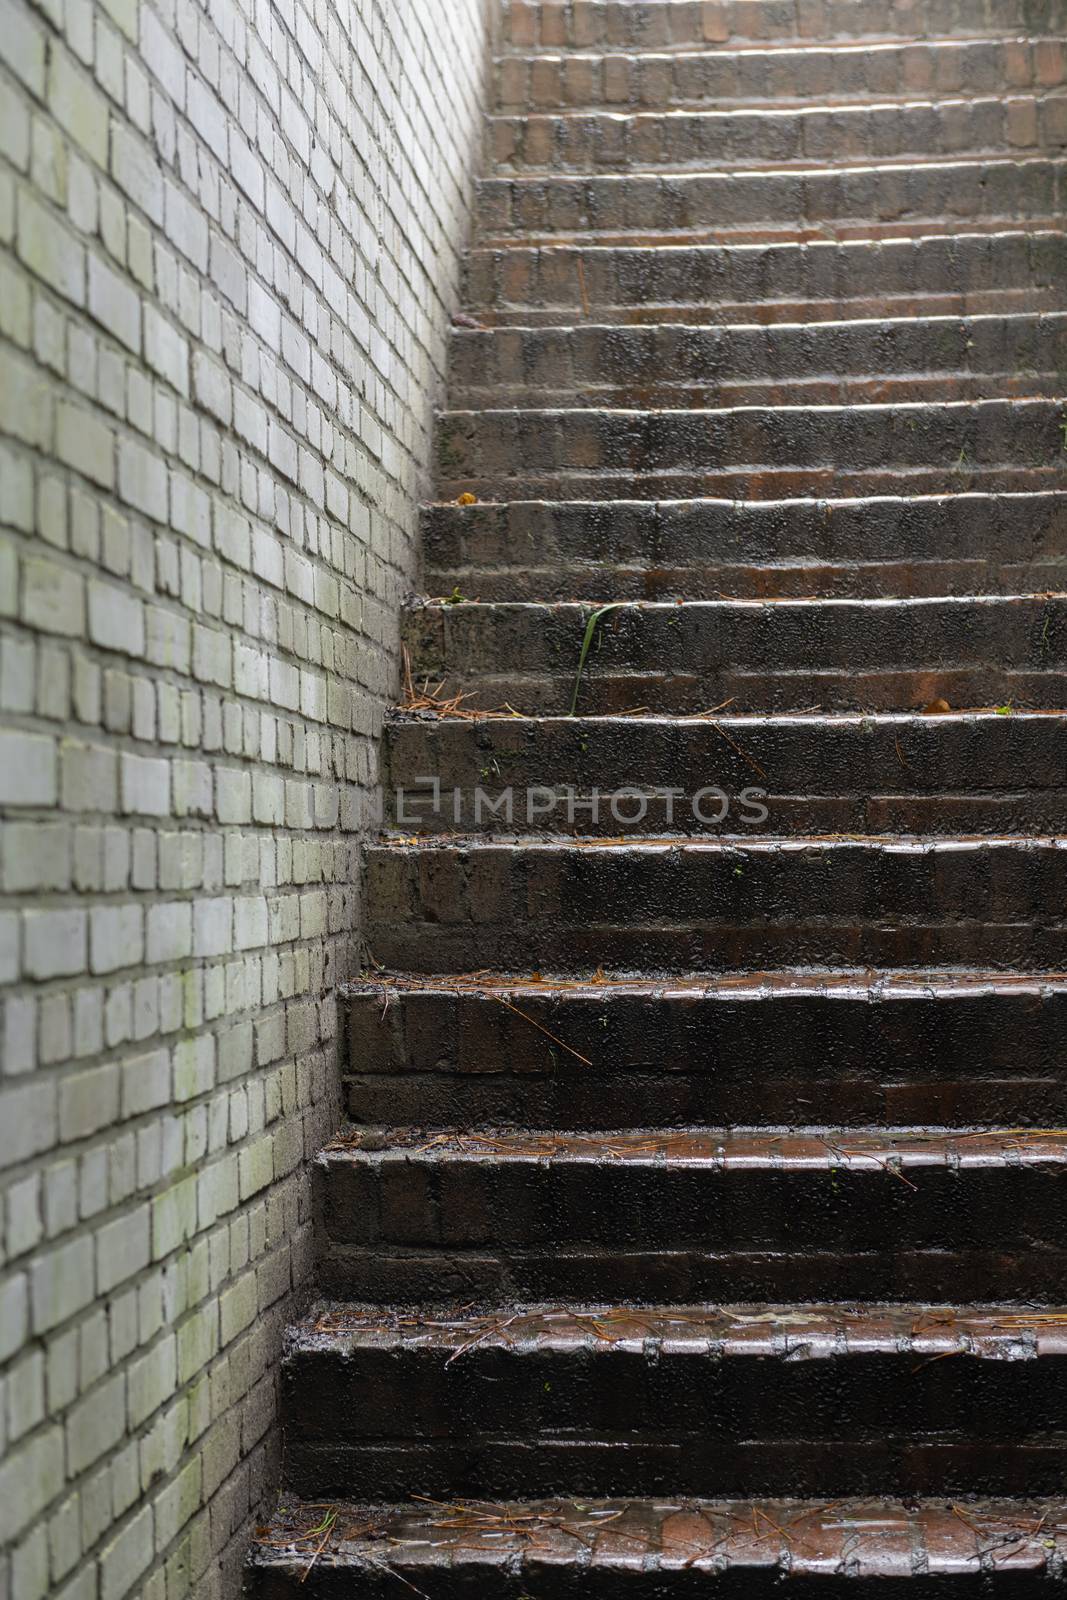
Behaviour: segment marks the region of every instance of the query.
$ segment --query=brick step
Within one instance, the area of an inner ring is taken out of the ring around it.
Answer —
[[[1067,241],[1062,232],[959,232],[929,237],[755,245],[662,245],[658,247],[555,246],[543,248],[474,249],[467,258],[465,293],[476,318],[487,325],[571,325],[580,320],[632,324],[683,321],[686,325],[831,321],[865,318],[1024,313],[1062,309],[1062,283],[1067,275]]]
[[[376,962],[415,973],[462,973],[480,969],[588,975],[600,968],[622,973],[739,972],[769,967],[822,966],[926,968],[935,965],[1059,972],[1067,969],[1067,841],[1043,838],[767,838],[737,840],[489,843],[460,837],[374,845],[366,849],[367,941]]]
[[[477,222],[483,246],[516,237],[529,248],[542,236],[549,243],[581,235],[601,244],[650,242],[654,238],[712,243],[722,240],[769,242],[777,234],[794,241],[805,230],[860,229],[865,238],[876,237],[880,226],[899,238],[906,230],[929,235],[939,222],[957,232],[964,220],[1004,227],[1055,218],[1064,212],[1067,162],[1059,158],[997,159],[986,156],[904,165],[859,164],[772,170],[728,170],[701,173],[510,176],[482,180],[476,187]]]
[[[406,832],[511,834],[530,830],[590,837],[626,835],[865,834],[1067,834],[1067,713],[751,716],[522,719],[508,716],[471,720],[398,716],[386,724],[386,823]]]
[[[988,1501],[969,1498],[958,1509],[937,1501],[850,1500],[836,1506],[821,1500],[698,1500],[682,1498],[487,1501],[375,1504],[305,1505],[285,1491],[284,1508],[260,1530],[247,1577],[254,1600],[307,1596],[333,1600],[393,1596],[406,1583],[435,1600],[486,1594],[488,1581],[499,1600],[570,1600],[577,1593],[599,1600],[706,1596],[710,1581],[721,1600],[750,1600],[780,1594],[783,1580],[800,1579],[805,1600],[824,1600],[843,1592],[851,1600],[891,1600],[903,1594],[926,1600],[943,1592],[963,1600],[1005,1592],[1019,1583],[1058,1584],[1067,1551],[1067,1503],[1029,1499]]]
[[[438,504],[423,509],[422,530],[428,592],[491,601],[603,598],[608,572],[612,598],[655,599],[835,595],[860,597],[1067,590],[1067,494],[1051,493],[1001,496],[966,493],[945,497],[842,500],[630,502],[519,502],[466,506]]]
[[[282,1373],[289,1483],[303,1496],[401,1497],[417,1484],[427,1495],[461,1497],[491,1482],[503,1493],[635,1494],[644,1492],[844,1495],[887,1491],[901,1494],[1054,1492],[1062,1487],[1062,1434],[1048,1434],[1067,1397],[1067,1328],[1009,1308],[894,1306],[649,1306],[639,1309],[592,1305],[493,1308],[478,1314],[446,1307],[423,1316],[321,1301],[289,1334]]]
[[[1067,98],[1061,94],[1015,96],[855,105],[709,110],[567,112],[490,117],[487,122],[487,151],[497,171],[588,174],[603,172],[639,172],[662,168],[673,173],[870,160],[939,159],[969,152],[1061,153],[1067,141]]]
[[[819,710],[920,710],[940,698],[955,708],[1012,706],[1046,709],[1067,706],[1067,596],[1038,594],[878,600],[810,599],[618,603],[597,625],[579,681],[579,665],[592,607],[576,602],[519,603],[425,602],[408,608],[403,626],[414,673],[470,695],[472,707],[566,716],[574,705],[585,715],[637,711],[681,713]]]
[[[495,107],[500,113],[597,108],[627,110],[769,102],[777,105],[812,98],[823,104],[879,97],[979,96],[1057,87],[1067,81],[1067,43],[1056,37],[1021,38],[1017,35],[1004,38],[932,40],[794,47],[692,50],[681,53],[532,54],[499,56],[494,64]]]
[[[1063,402],[1040,397],[960,402],[674,409],[554,408],[451,410],[440,413],[438,431],[439,498],[446,500],[471,492],[481,499],[607,500],[704,498],[775,499],[804,496],[1036,491],[1063,488]]]
[[[1067,9],[1061,0],[925,0],[920,8],[904,0],[778,0],[647,0],[641,5],[628,0],[504,0],[500,10],[501,41],[507,48],[583,49],[606,47],[641,50],[725,43],[734,40],[790,44],[797,41],[865,40],[935,38],[950,35],[976,36],[1011,32],[1060,34],[1067,31]]]
[[[449,1127],[505,1126],[578,1131],[602,1128],[606,1114],[624,1127],[799,1124],[814,1118],[831,1125],[1067,1126],[1067,1089],[1060,1064],[1067,1013],[1067,979],[932,971],[925,973],[769,973],[711,980],[532,981],[483,973],[431,981],[383,973],[342,992],[344,1107],[354,1123]]]
[[[1067,1270],[1067,1139],[1062,1132],[810,1128],[790,1131],[765,1128],[570,1133],[498,1130],[364,1129],[342,1135],[321,1154],[315,1169],[323,1291],[329,1296],[401,1304],[484,1301],[492,1305],[547,1299],[612,1302],[878,1299],[944,1302],[946,1287],[968,1302],[1056,1298]]]
[[[685,407],[859,403],[922,400],[926,402],[1061,394],[1067,382],[1067,312],[1034,315],[908,318],[799,324],[708,326],[663,323],[647,327],[589,324],[570,327],[456,330],[452,341],[449,400],[455,409],[490,407]]]

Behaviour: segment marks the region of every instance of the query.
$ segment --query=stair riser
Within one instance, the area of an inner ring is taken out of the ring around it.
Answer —
[[[805,995],[732,999],[621,993],[607,986],[600,994],[501,992],[500,996],[438,992],[384,994],[376,989],[350,994],[345,1004],[344,1104],[354,1123],[427,1127],[511,1126],[568,1130],[625,1127],[822,1124],[830,1125],[1059,1126],[1067,1124],[1067,1089],[1059,1066],[1067,1017],[1067,995],[1028,988],[1017,996],[914,994],[878,1001]]]
[[[760,1302],[786,1296],[802,1301],[831,1296],[862,1302],[873,1296],[941,1303],[986,1299],[1048,1300],[1062,1294],[1067,1252],[1031,1249],[1009,1258],[997,1248],[969,1250],[893,1248],[884,1236],[876,1248],[811,1256],[754,1251],[580,1249],[561,1244],[521,1251],[502,1246],[483,1249],[321,1245],[319,1278],[324,1291],[341,1298],[401,1304],[484,1301],[499,1303],[543,1298],[581,1300],[584,1294],[606,1301],[640,1303],[650,1298],[728,1302],[732,1297]]]
[[[286,1439],[289,1479],[303,1496],[403,1497],[414,1489],[457,1497],[484,1489],[484,1461],[497,1463],[490,1480],[501,1494],[700,1493],[797,1493],[834,1496],[878,1491],[888,1493],[1056,1492],[1052,1450],[1041,1436],[1064,1407],[1065,1362],[980,1362],[964,1357],[924,1364],[913,1354],[832,1361],[663,1359],[653,1365],[641,1353],[510,1357],[504,1352],[472,1350],[446,1369],[444,1356],[362,1352],[348,1359],[292,1357],[284,1370],[283,1403],[290,1421]],[[805,1446],[810,1456],[798,1479],[792,1477]]]
[[[726,705],[732,714],[777,710],[919,710],[939,698],[956,707],[1018,706],[1046,710],[1067,704],[1067,600],[1035,597],[973,603],[948,601],[740,606],[632,607],[607,614],[598,625],[579,684],[576,709],[587,716],[631,710],[695,714]],[[409,612],[403,626],[415,673],[471,695],[473,706],[491,710],[506,705],[525,713],[567,714],[571,708],[589,608],[564,604],[553,607],[425,606]],[[542,772],[537,782],[552,781],[552,772]],[[720,737],[707,728],[709,747]],[[723,751],[715,770],[725,770]]]
[[[375,958],[389,967],[414,971],[465,972],[490,967],[505,971],[740,971],[755,967],[825,965],[906,967],[952,965],[1057,971],[1067,968],[1067,849],[994,843],[962,849],[901,848],[842,843],[829,848],[763,849],[754,847],[532,849],[484,846],[473,850],[372,848],[367,851],[367,937]]]
[[[949,401],[1061,392],[1067,371],[1067,316],[912,322],[834,324],[806,327],[704,329],[679,326],[467,331],[453,336],[450,397],[456,409],[499,405],[663,407],[792,404],[880,403],[888,399]]]
[[[690,1439],[615,1447],[598,1442],[539,1444],[535,1454],[528,1444],[491,1441],[405,1447],[393,1445],[346,1450],[340,1443],[290,1448],[288,1479],[297,1492],[328,1502],[345,1492],[373,1499],[398,1499],[414,1491],[445,1498],[477,1494],[489,1482],[503,1494],[546,1493],[594,1494],[607,1482],[624,1494],[743,1493],[742,1484],[755,1494],[801,1493],[831,1497],[865,1493],[967,1495],[971,1493],[1050,1495],[1062,1490],[1062,1447],[1039,1443],[1013,1450],[997,1445],[888,1439],[866,1446],[832,1435],[828,1438],[758,1441],[728,1449],[720,1440]]]
[[[944,1082],[910,1081],[903,1070],[881,1083],[866,1078],[809,1076],[818,1068],[802,1067],[753,1083],[751,1059],[745,1073],[661,1074],[656,1067],[627,1074],[584,1068],[581,1074],[542,1068],[540,1075],[517,1079],[511,1069],[476,1075],[429,1073],[392,1076],[385,1073],[346,1075],[343,1085],[346,1113],[356,1122],[426,1126],[508,1126],[588,1131],[602,1127],[606,1115],[624,1127],[680,1127],[713,1123],[798,1123],[813,1115],[846,1127],[895,1121],[1003,1125],[1062,1125],[1067,1114],[1067,1091],[1057,1074],[1034,1080],[1017,1073],[990,1082],[961,1077]],[[564,1051],[555,1051],[555,1061],[563,1061]]]
[[[506,0],[501,13],[501,44],[512,48],[585,49],[600,46],[645,50],[672,46],[717,45],[732,42],[795,41],[816,43],[849,39],[1019,33],[1060,34],[1067,28],[1067,11],[1060,0],[927,0],[919,14],[904,0],[804,0],[798,5],[792,0],[670,0],[637,6],[625,0],[577,0]]]
[[[479,316],[523,322],[553,320],[568,324],[591,319],[616,322],[674,321],[720,323],[838,320],[846,316],[891,316],[898,301],[903,316],[936,313],[941,300],[949,296],[961,303],[942,308],[951,315],[964,310],[963,300],[986,299],[971,311],[998,310],[994,296],[1013,296],[1027,310],[1026,297],[1047,296],[1049,310],[1056,310],[1067,268],[1067,241],[1058,233],[981,234],[841,243],[671,247],[523,249],[475,250],[468,257],[466,297]]]
[[[944,1166],[906,1167],[908,1182],[872,1157],[857,1158],[850,1169],[828,1149],[825,1166],[787,1170],[765,1166],[723,1170],[655,1160],[574,1159],[385,1155],[327,1159],[316,1172],[321,1227],[331,1245],[380,1248],[386,1254],[398,1248],[526,1253],[532,1261],[541,1252],[604,1251],[598,1279],[611,1282],[614,1271],[625,1282],[624,1257],[630,1253],[712,1252],[733,1256],[789,1252],[788,1276],[809,1279],[811,1299],[834,1295],[835,1257],[885,1249],[891,1272],[893,1251],[1003,1252],[1006,1287],[1015,1280],[1013,1253],[1027,1252],[1019,1267],[1023,1278],[1059,1261],[1067,1220],[1067,1190],[1060,1165],[968,1167],[961,1174]],[[1056,1283],[1048,1278],[1045,1293],[1055,1295]],[[883,1290],[870,1285],[869,1296],[880,1297]]]
[[[438,427],[439,495],[444,501],[469,492],[483,499],[578,500],[732,498],[779,500],[784,498],[899,494],[906,483],[909,494],[1034,491],[1061,487],[1061,408],[1052,400],[1023,400],[954,405],[886,405],[708,410],[486,410],[445,412]]]
[[[916,501],[896,499],[827,502],[654,504],[617,503],[432,506],[423,511],[428,593],[447,596],[455,589],[483,601],[589,597],[657,599],[779,596],[986,593],[1067,588],[1067,496],[961,497]]]
[[[805,598],[815,593],[836,598],[883,598],[1018,593],[1032,588],[1038,592],[1067,590],[1067,560],[1021,561],[1009,558],[1002,566],[981,559],[873,561],[862,564],[733,564],[714,553],[707,563],[669,567],[638,565],[614,568],[610,590],[615,597],[639,600]],[[556,566],[550,569],[462,566],[427,573],[427,593],[448,596],[455,587],[484,601],[539,601],[555,598],[603,600],[604,578],[600,565]]]
[[[498,172],[630,172],[661,168],[674,172],[732,167],[914,158],[950,158],[962,153],[1016,149],[1020,155],[1060,154],[1067,141],[1067,98],[1018,96],[974,101],[821,109],[646,113],[631,115],[586,113],[492,118],[488,126],[489,157]]]
[[[605,55],[509,56],[496,61],[494,102],[499,112],[547,111],[600,106],[620,110],[753,102],[776,104],[793,100],[838,101],[886,96],[937,98],[956,95],[976,96],[1059,86],[1067,77],[1067,52],[1061,39],[968,40],[856,47],[715,51],[634,55],[616,52]]]
[[[431,833],[456,831],[511,834],[529,827],[594,836],[763,832],[808,834],[921,832],[935,834],[1067,832],[1067,720],[1057,717],[989,717],[973,721],[938,718],[755,722],[727,717],[720,721],[689,723],[637,720],[533,723],[499,720],[474,723],[397,721],[385,728],[388,759],[387,822]],[[733,798],[758,789],[768,814],[762,821],[738,797],[720,822],[701,823],[688,799],[713,782]],[[647,812],[637,816],[634,799],[612,800],[637,791],[646,799]],[[436,805],[429,779],[440,786]],[[509,810],[499,799],[511,794]]]
[[[687,836],[700,837],[773,832],[776,836],[793,837],[827,834],[874,835],[909,832],[934,837],[1019,834],[1038,828],[1045,833],[1067,833],[1067,789],[1050,795],[1021,791],[1001,796],[974,796],[964,793],[933,796],[862,792],[833,796],[784,793],[755,775],[743,775],[731,789],[718,768],[715,781],[727,797],[702,800],[699,816],[677,799],[671,803],[653,791],[635,795],[630,784],[614,810],[602,787],[599,799],[579,786],[557,786],[550,811],[544,810],[546,790],[539,784],[527,804],[525,789],[518,790],[510,824],[501,816],[479,815],[474,784],[464,786],[459,801],[446,800],[447,809],[437,813],[417,811],[414,803],[404,802],[405,819],[395,825],[410,828],[412,815],[421,834],[447,834],[455,830],[457,820],[465,833],[508,836],[531,827],[553,834],[590,838]],[[635,820],[634,807],[643,804],[647,808]],[[487,790],[494,804],[499,796]]]

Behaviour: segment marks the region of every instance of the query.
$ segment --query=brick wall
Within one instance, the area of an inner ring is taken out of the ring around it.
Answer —
[[[0,1594],[7,1600],[163,1600],[236,1594],[248,1523],[275,1479],[275,1369],[282,1327],[310,1267],[306,1163],[336,1123],[335,990],[356,959],[358,836],[376,781],[380,713],[397,686],[397,602],[415,581],[416,524],[477,150],[485,44],[480,0],[0,0],[0,732],[2,1069],[0,1073]]]

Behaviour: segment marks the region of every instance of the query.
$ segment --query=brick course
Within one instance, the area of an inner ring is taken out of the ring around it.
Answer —
[[[335,987],[353,971],[358,930],[354,859],[379,768],[374,745],[397,678],[399,600],[415,585],[415,532],[480,135],[486,24],[480,0],[285,0],[272,8],[227,0],[4,0],[0,8],[0,601],[0,809],[0,1006],[0,1592],[14,1600],[217,1600],[236,1594],[250,1525],[275,1483],[275,1374],[282,1330],[307,1279],[310,1253],[306,1163],[337,1124]]]

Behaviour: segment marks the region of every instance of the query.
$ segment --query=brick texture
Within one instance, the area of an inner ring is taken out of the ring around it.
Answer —
[[[335,989],[353,970],[358,930],[356,852],[377,791],[377,733],[397,681],[399,600],[415,585],[416,519],[468,218],[487,50],[481,0],[0,0],[0,712],[0,890],[0,1592],[10,1600],[218,1600],[237,1595],[250,1526],[275,1483],[275,1374],[282,1330],[307,1279],[310,1251],[306,1164],[338,1123]]]

